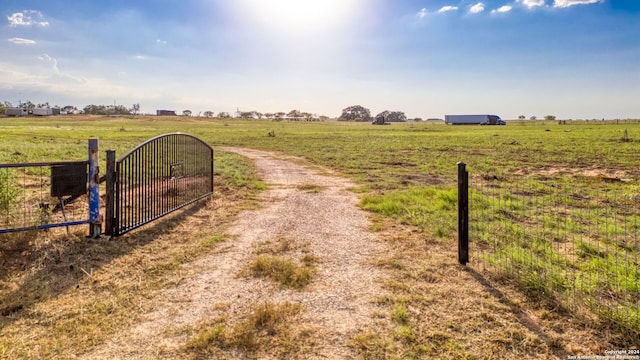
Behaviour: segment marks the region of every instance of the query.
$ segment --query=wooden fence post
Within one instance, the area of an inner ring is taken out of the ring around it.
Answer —
[[[100,181],[99,170],[99,139],[89,139],[88,143],[89,167],[89,194],[90,232],[89,237],[96,239],[100,237],[101,233],[101,228],[102,222],[100,216],[100,202],[99,185]]]
[[[458,164],[458,260],[460,264],[465,265],[468,263],[469,257],[469,249],[468,204],[468,173],[466,170],[466,164],[463,162],[459,162]]]

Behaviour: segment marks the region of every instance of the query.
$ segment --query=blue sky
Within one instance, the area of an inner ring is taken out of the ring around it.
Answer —
[[[140,104],[144,113],[162,109],[222,112],[235,110],[269,112],[298,110],[337,117],[343,108],[357,103],[369,108],[375,114],[384,110],[402,110],[410,117],[440,117],[453,113],[494,113],[506,118],[554,115],[560,118],[640,118],[640,0],[229,0],[0,0],[0,101],[26,101],[83,107],[89,104]]]

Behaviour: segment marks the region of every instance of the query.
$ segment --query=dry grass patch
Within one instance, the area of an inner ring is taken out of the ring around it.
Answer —
[[[322,192],[325,188],[325,187],[313,184],[302,184],[295,187],[299,190],[303,192],[310,193],[318,193]]]
[[[278,283],[283,287],[296,288],[302,288],[310,283],[314,272],[313,269],[307,266],[300,266],[295,264],[290,260],[283,257],[277,257],[261,255],[254,259],[250,266],[251,271],[253,276],[270,278]]]
[[[301,305],[286,302],[279,304],[267,303],[251,305],[245,314],[241,314],[238,319],[221,318],[201,327],[197,332],[186,344],[184,348],[185,353],[195,359],[217,357],[227,357],[237,351],[250,357],[260,358],[269,355],[280,357],[287,356],[292,356],[300,352],[305,343],[313,333],[298,326],[296,320],[301,311]]]
[[[241,275],[268,278],[278,283],[281,287],[299,289],[303,288],[311,282],[316,272],[315,266],[319,259],[311,254],[307,244],[301,244],[289,238],[281,237],[261,243],[254,252],[256,255],[249,265],[247,270],[241,272]],[[294,257],[299,257],[297,261],[290,259]]]

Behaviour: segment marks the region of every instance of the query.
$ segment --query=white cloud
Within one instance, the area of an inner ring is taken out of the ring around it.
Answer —
[[[167,43],[167,41],[159,39],[156,39],[156,44],[162,45],[166,45]]]
[[[485,5],[481,2],[478,3],[470,7],[469,13],[475,14],[483,12],[485,9]]]
[[[47,26],[50,24],[46,21],[43,21],[44,17],[43,14],[38,11],[32,10],[25,10],[22,12],[18,12],[11,15],[7,17],[9,24],[9,26],[13,27],[22,26],[30,26],[34,25],[41,26]]]
[[[492,10],[491,12],[492,14],[499,13],[506,13],[512,10],[512,6],[508,5],[504,5],[497,9]]]
[[[538,6],[544,6],[545,4],[545,0],[520,0],[518,1],[529,8],[532,8]]]
[[[136,55],[135,54],[134,59],[141,60],[145,60],[146,58],[146,56],[142,55]]]
[[[21,38],[11,38],[7,40],[15,44],[24,45],[32,45],[36,43],[34,40],[27,39]]]
[[[576,5],[580,5],[591,4],[602,2],[602,0],[554,0],[553,8],[554,7],[564,8]]]
[[[60,72],[58,68],[58,63],[56,59],[52,57],[45,53],[42,54],[42,55],[37,58],[51,64],[52,69],[56,75],[60,75]]]
[[[422,8],[416,15],[417,17],[421,19],[423,18],[427,15],[427,11],[426,8]]]
[[[458,7],[456,6],[444,6],[438,10],[438,13],[444,13],[450,11],[454,11],[458,10]]]

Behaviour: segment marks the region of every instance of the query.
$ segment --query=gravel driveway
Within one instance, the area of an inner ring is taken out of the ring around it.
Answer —
[[[348,190],[353,184],[324,170],[304,165],[301,159],[261,151],[226,147],[224,150],[246,156],[254,161],[261,177],[269,189],[260,194],[261,208],[241,213],[237,221],[229,230],[232,239],[220,244],[218,252],[184,266],[185,277],[174,287],[166,289],[158,296],[162,304],[158,310],[146,316],[148,320],[92,352],[86,358],[144,358],[169,357],[189,339],[181,329],[191,326],[195,328],[209,319],[223,316],[232,317],[245,311],[249,305],[267,301],[275,304],[288,302],[301,305],[302,311],[297,326],[307,327],[313,335],[312,342],[298,358],[349,358],[355,356],[347,344],[352,336],[372,325],[376,306],[373,302],[382,295],[381,284],[384,276],[374,262],[381,256],[382,245],[375,235],[367,230],[369,223],[366,213],[357,207],[357,196]],[[255,255],[255,250],[266,242],[284,238],[289,239],[317,258],[316,273],[311,283],[302,289],[285,289],[267,279],[239,275]],[[244,357],[229,351],[228,357]]]

